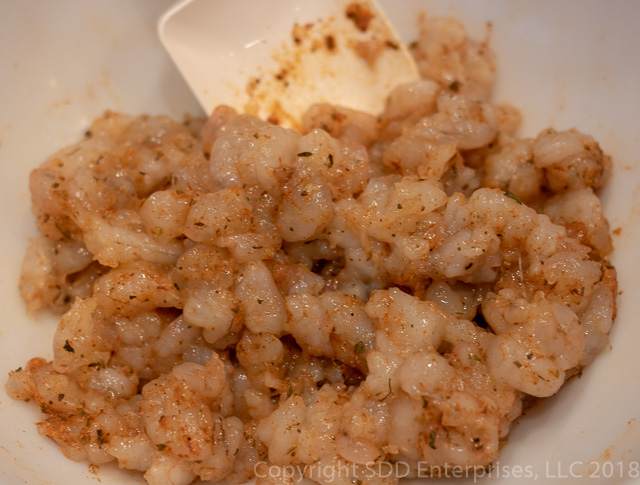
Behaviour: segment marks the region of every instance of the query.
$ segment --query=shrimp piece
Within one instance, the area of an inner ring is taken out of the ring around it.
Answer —
[[[504,289],[497,294],[489,293],[483,305],[483,312],[487,320],[498,335],[492,342],[487,352],[487,364],[496,377],[523,392],[539,397],[546,397],[555,393],[564,381],[565,372],[579,365],[584,356],[585,346],[585,332],[575,313],[568,307],[560,303],[550,303],[542,292],[537,292],[530,304],[523,298],[513,298],[512,290]]]
[[[143,433],[133,436],[111,437],[109,444],[109,453],[117,459],[120,467],[133,470],[146,471],[153,467],[157,451],[157,447],[153,446],[151,440]]]
[[[369,156],[367,151],[360,143],[350,142],[343,142],[334,138],[323,130],[315,129],[298,140],[298,153],[302,153],[306,162],[312,164],[326,180],[334,200],[343,199],[361,192],[370,176]]]
[[[288,296],[286,300],[287,308],[291,316],[287,324],[287,328],[291,333],[301,347],[312,355],[333,357],[334,353],[330,338],[333,327],[332,322],[327,319],[326,312],[320,303],[319,298],[303,293]]]
[[[98,301],[95,297],[85,300],[78,300],[67,313],[62,316],[54,337],[54,354],[53,367],[60,372],[68,372],[95,362],[106,364],[110,357],[111,345],[100,334],[97,328],[99,324]]]
[[[305,419],[307,408],[301,396],[293,395],[285,400],[281,400],[277,409],[270,415],[259,422],[257,429],[257,434],[261,441],[265,443],[268,447],[268,458],[270,462],[276,465],[288,465],[297,462],[297,458],[296,451],[301,434],[302,424]]]
[[[312,392],[304,398],[308,404],[304,424],[300,434],[295,452],[298,460],[304,463],[312,463],[321,458],[335,456],[336,452],[336,442],[335,437],[339,433],[341,420],[343,416],[343,406],[346,400],[343,394],[335,386],[325,385],[318,390]]]
[[[238,187],[234,186],[211,193],[205,194],[196,200],[189,209],[184,228],[184,234],[193,241],[215,244],[217,238],[246,233],[250,231],[253,225],[253,217],[250,205],[247,201],[247,197],[244,191]]]
[[[486,100],[490,97],[495,76],[496,66],[495,54],[488,48],[489,34],[485,40],[479,42],[468,38],[461,22],[455,19],[447,18],[434,18],[422,24],[419,35],[418,41],[414,49],[414,54],[422,76],[428,79],[432,79],[445,88],[453,92],[464,94],[474,100]]]
[[[564,225],[567,229],[567,235],[576,239],[581,243],[592,248],[599,257],[606,257],[613,249],[608,223],[603,213],[599,200],[591,188],[583,188],[564,192],[553,197],[544,204],[543,211],[556,224]]]
[[[395,138],[401,134],[403,129],[414,124],[422,118],[433,114],[436,110],[436,100],[441,88],[438,84],[433,81],[425,79],[398,86],[392,90],[387,99],[384,111],[381,118],[385,136],[391,138]]]
[[[421,301],[417,298],[409,295],[396,288],[388,290],[376,290],[365,307],[368,315],[374,320],[376,350],[389,351],[395,355],[403,356],[418,351],[437,348],[440,343],[448,317],[435,303]]]
[[[543,170],[546,178],[546,186],[554,192],[587,188],[598,189],[604,185],[610,176],[612,165],[610,157],[604,154],[597,142],[590,136],[581,133],[575,130],[557,132],[551,128],[540,133],[536,139],[533,149],[534,165]]]
[[[273,335],[267,334],[255,334],[245,330],[242,337],[236,347],[236,355],[240,364],[255,387],[257,389],[267,392],[271,389],[279,389],[281,392],[285,390],[282,378],[285,370],[280,367],[285,357],[285,350],[281,341]]]
[[[216,482],[228,476],[231,471],[243,437],[244,426],[241,420],[234,416],[224,418],[219,415],[214,415],[214,424],[212,437],[213,441],[213,453],[207,458],[194,464],[192,469],[203,481]]]
[[[533,159],[533,139],[524,140],[517,140],[502,146],[497,152],[490,155],[486,158],[484,168],[485,173],[482,182],[483,186],[499,188],[512,193],[528,204],[540,196],[540,189],[543,179],[543,170],[535,166]]]
[[[143,400],[140,405],[145,429],[154,445],[160,446],[176,457],[191,461],[204,460],[213,455],[215,444],[210,439],[217,421],[211,407],[216,407],[229,392],[223,363],[216,353],[206,367],[192,363],[186,363],[175,366],[170,374],[162,376],[146,384],[142,391]]]
[[[131,312],[148,311],[157,308],[182,308],[183,304],[178,290],[175,286],[173,278],[162,266],[144,261],[138,261],[123,264],[112,270],[96,281],[94,291],[94,295],[99,298],[104,308],[114,311],[118,308],[128,308]]]
[[[140,210],[140,215],[144,229],[150,235],[163,244],[167,244],[177,237],[183,234],[186,219],[189,212],[189,208],[190,198],[187,194],[181,193],[174,189],[154,192],[144,202]]]
[[[250,331],[257,333],[269,333],[277,336],[281,335],[287,320],[287,313],[285,302],[276,285],[270,271],[263,261],[254,261],[244,265],[237,278],[235,290],[235,295],[241,302],[245,316],[245,324]]]
[[[312,165],[301,162],[296,165],[292,176],[284,186],[282,202],[275,222],[278,228],[281,237],[286,241],[291,242],[309,240],[317,236],[331,220],[333,213],[333,204],[330,190],[328,185]]]
[[[226,126],[232,123],[239,116],[233,108],[225,105],[220,105],[216,107],[202,127],[201,132],[203,149],[206,154],[211,153],[211,150],[216,139],[222,135]]]
[[[275,194],[279,193],[283,175],[293,166],[297,153],[297,143],[300,135],[294,131],[270,124],[247,115],[240,115],[218,132],[219,135],[212,144],[210,154],[210,169],[213,180],[217,187],[222,188],[234,186],[254,185]]]
[[[354,110],[346,108],[322,103],[313,105],[303,114],[302,129],[303,133],[308,133],[315,129],[321,129],[327,132],[333,137],[345,142],[354,142],[362,145],[366,147],[372,144],[377,134],[378,123],[375,116]]]
[[[145,480],[151,485],[189,485],[196,478],[196,474],[191,469],[191,464],[179,458],[166,453],[157,453],[155,458],[152,464],[144,475]]]

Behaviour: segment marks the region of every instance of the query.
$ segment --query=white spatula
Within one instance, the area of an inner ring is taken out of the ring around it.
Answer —
[[[397,85],[419,79],[418,70],[407,49],[376,2],[371,0],[183,0],[163,15],[158,26],[161,40],[207,114],[217,105],[222,104],[289,126],[296,127],[301,116],[312,103],[326,102],[376,114],[383,109],[385,96]]]

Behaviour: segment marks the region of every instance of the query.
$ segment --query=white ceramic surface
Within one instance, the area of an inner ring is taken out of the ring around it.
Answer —
[[[640,310],[640,299],[634,293],[640,285],[640,150],[640,91],[636,85],[640,75],[640,37],[637,32],[640,3],[633,0],[609,2],[590,0],[539,1],[473,0],[382,0],[382,4],[407,42],[415,36],[415,10],[460,16],[474,33],[483,35],[485,21],[493,22],[492,44],[500,59],[496,98],[520,107],[524,115],[523,134],[533,135],[548,125],[561,129],[574,126],[594,136],[614,159],[614,177],[602,196],[612,229],[622,228],[615,240],[614,262],[618,270],[621,291],[618,317],[612,332],[612,349],[603,353],[581,378],[571,381],[557,396],[533,408],[516,426],[487,483],[514,484],[522,483],[581,484],[640,483],[631,476],[640,460],[640,327],[636,320]],[[50,358],[55,319],[46,313],[27,317],[17,290],[21,259],[35,228],[30,212],[27,176],[52,151],[79,138],[92,118],[107,108],[137,113],[166,113],[179,118],[184,112],[199,113],[199,107],[160,46],[155,33],[156,19],[171,3],[164,0],[26,1],[0,3],[0,213],[3,224],[0,264],[0,380],[35,354]],[[50,441],[39,436],[32,424],[40,418],[36,407],[11,401],[0,388],[0,485],[34,484],[39,485],[142,483],[141,477],[105,465],[96,476],[85,465],[67,461]],[[475,477],[453,483],[472,483]],[[530,480],[513,476],[531,474]],[[589,477],[589,471],[595,471],[600,477]]]

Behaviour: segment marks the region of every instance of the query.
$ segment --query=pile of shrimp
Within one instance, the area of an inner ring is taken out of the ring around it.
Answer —
[[[186,485],[195,480],[243,483],[257,475],[259,485],[291,483],[302,475],[322,484],[393,484],[397,477],[372,473],[374,464],[405,463],[413,475],[425,466],[486,467],[496,458],[513,422],[529,400],[553,395],[605,347],[615,314],[616,275],[607,258],[612,249],[609,229],[596,194],[608,177],[612,164],[594,139],[575,130],[544,130],[535,138],[517,139],[520,114],[511,106],[490,104],[496,61],[486,42],[471,41],[456,20],[434,19],[426,22],[413,49],[424,79],[393,90],[380,117],[328,105],[311,106],[298,132],[219,106],[208,119],[178,123],[167,118],[106,113],[94,122],[81,141],[56,153],[30,175],[32,202],[41,236],[27,248],[20,289],[31,311],[47,307],[63,313],[53,341],[53,360],[35,358],[11,374],[5,388],[12,397],[40,405],[39,432],[56,441],[67,458],[99,466],[113,461],[123,468],[139,470],[152,485]]]

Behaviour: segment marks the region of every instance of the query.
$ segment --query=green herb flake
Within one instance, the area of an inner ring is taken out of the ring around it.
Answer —
[[[424,409],[428,408],[428,402],[427,398],[423,397],[422,398],[423,403],[422,408]]]
[[[436,448],[435,442],[436,438],[436,432],[432,430],[429,434],[429,441],[428,443],[429,447],[430,447],[435,450]]]
[[[135,299],[136,298],[138,297],[135,295],[130,295],[129,298],[131,300]]]
[[[180,287],[179,286],[175,281],[173,285],[176,290],[180,291]]]
[[[481,362],[480,356],[479,358],[475,353],[471,352],[469,354],[469,359],[473,361]]]
[[[397,204],[397,208],[398,210],[402,210],[403,206],[401,204]]]
[[[364,342],[360,341],[354,345],[354,352],[358,354],[361,354],[366,352],[366,348]]]
[[[513,361],[513,364],[518,368],[520,368],[524,365],[518,361]]]
[[[503,191],[505,196],[510,198],[514,200],[520,204],[523,204],[522,200],[516,195],[510,191],[509,190],[505,190]]]
[[[292,395],[293,391],[292,386],[290,385],[287,392],[286,396],[289,397]]]
[[[91,368],[96,367],[101,368],[105,368],[105,364],[101,362],[94,362],[87,365]]]
[[[260,304],[264,303],[263,302],[263,300],[261,299],[257,299],[257,303]]]
[[[63,349],[68,352],[74,353],[75,351],[75,350],[70,344],[68,340],[65,340],[65,345],[64,343]]]
[[[51,186],[55,189],[59,187],[59,183],[57,182],[53,182]]]
[[[299,157],[307,157],[312,156],[312,152],[301,152],[296,155]]]
[[[452,82],[448,86],[451,91],[458,92],[460,87],[460,85],[458,81],[456,80]]]
[[[64,399],[65,395],[64,393],[59,393],[57,397],[58,401],[62,401]]]
[[[158,451],[164,451],[162,450],[166,449],[166,445],[164,444],[157,444],[156,447]]]
[[[195,222],[194,225],[199,227],[204,226],[204,223],[202,222]]]
[[[23,370],[22,367],[18,367],[14,372],[21,372]]]
[[[163,230],[161,227],[157,226],[155,226],[151,231],[152,234],[156,236],[160,236],[163,234]]]
[[[290,455],[291,454],[296,450],[297,446],[295,445],[291,447],[287,450],[286,454]]]
[[[102,445],[104,442],[104,438],[102,429],[99,429],[96,431],[97,435],[97,439],[98,445]]]
[[[329,168],[331,168],[332,167],[334,162],[334,158],[332,154],[329,154],[328,156],[328,160],[330,160],[326,163],[324,164]]]

